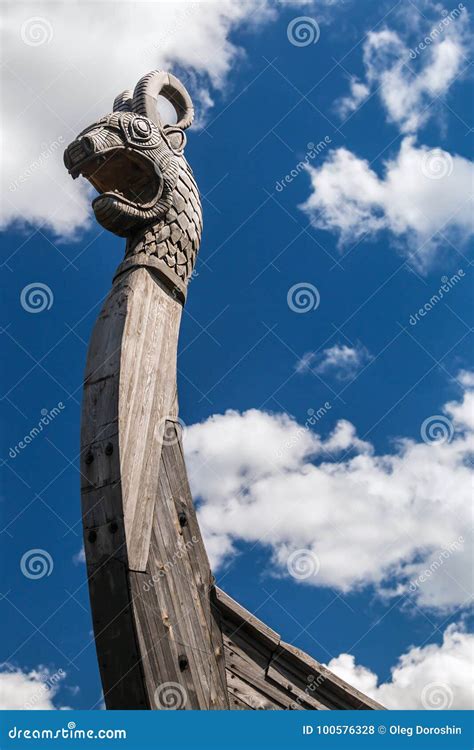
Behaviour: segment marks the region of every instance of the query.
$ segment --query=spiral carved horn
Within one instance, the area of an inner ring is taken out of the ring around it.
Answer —
[[[194,109],[191,98],[185,87],[174,75],[161,71],[154,71],[140,78],[135,88],[133,95],[133,111],[149,118],[158,125],[162,125],[157,106],[158,95],[165,97],[176,109],[178,120],[175,126],[183,130],[189,127],[192,123],[194,115]]]
[[[113,105],[113,112],[120,111],[124,112],[128,111],[132,111],[132,107],[133,95],[131,90],[125,90],[115,98]]]

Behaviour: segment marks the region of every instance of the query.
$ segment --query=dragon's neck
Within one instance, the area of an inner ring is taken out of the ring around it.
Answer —
[[[146,226],[127,239],[125,259],[120,267],[119,272],[131,266],[148,266],[155,269],[172,291],[177,293],[180,298],[185,299],[187,282],[193,272],[202,232],[202,215],[198,190],[191,171],[182,169],[179,174],[170,207],[160,221]]]

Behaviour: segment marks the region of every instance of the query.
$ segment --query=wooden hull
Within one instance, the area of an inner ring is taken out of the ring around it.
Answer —
[[[138,267],[117,279],[93,331],[85,376],[81,446],[82,499],[85,545],[95,637],[106,706],[113,709],[156,709],[176,707],[187,709],[216,709],[228,707],[222,638],[211,573],[194,511],[186,475],[177,418],[176,379],[176,351],[182,306],[149,270]]]
[[[85,546],[96,647],[107,709],[208,709],[285,710],[370,709],[382,708],[339,679],[306,654],[281,641],[280,636],[215,587],[187,480],[178,416],[176,390],[176,361],[182,305],[149,269],[140,266],[118,276],[97,322],[90,343],[85,377],[81,445],[82,503]]]

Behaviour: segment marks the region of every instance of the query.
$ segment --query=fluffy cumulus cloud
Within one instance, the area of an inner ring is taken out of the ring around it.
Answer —
[[[332,152],[320,168],[308,167],[312,190],[309,197],[302,207],[316,228],[338,232],[341,246],[356,242],[364,237],[370,238],[382,230],[388,230],[397,238],[404,241],[411,253],[412,261],[421,268],[427,265],[445,236],[455,241],[464,241],[473,233],[471,194],[474,175],[473,163],[461,156],[451,154],[441,149],[430,149],[424,146],[417,146],[413,136],[406,136],[397,155],[385,163],[383,176],[379,176],[364,159],[358,157],[345,148],[339,148]]]
[[[124,89],[132,87],[142,75],[155,68],[186,68],[187,83],[205,109],[212,106],[212,88],[221,88],[232,65],[244,52],[230,40],[230,33],[240,25],[254,26],[274,18],[277,10],[269,0],[210,0],[201,3],[178,0],[172,2],[114,3],[79,1],[58,3],[51,0],[25,1],[4,5],[2,24],[3,57],[2,80],[2,105],[8,116],[3,119],[1,228],[13,223],[43,226],[65,237],[70,237],[90,220],[89,194],[87,185],[73,184],[62,165],[62,153],[67,143],[96,118],[110,111],[114,96]]]
[[[353,76],[350,80],[350,94],[339,102],[338,107],[343,117],[356,109],[372,91],[376,91],[387,114],[387,119],[405,133],[412,133],[422,127],[437,108],[431,105],[437,100],[444,97],[452,84],[468,64],[468,14],[465,8],[454,8],[450,15],[442,17],[439,6],[428,3],[430,17],[425,19],[425,27],[423,35],[418,25],[411,35],[414,41],[413,48],[409,47],[397,31],[387,28],[368,32],[363,47],[363,58],[366,80],[362,82]],[[410,10],[412,17],[416,12],[415,8]]]
[[[369,443],[357,437],[354,425],[342,419],[325,440],[314,429],[320,417],[314,413],[303,426],[287,415],[250,410],[241,414],[231,410],[187,429],[185,446],[193,493],[200,500],[199,517],[213,565],[217,568],[236,553],[240,542],[263,545],[270,551],[268,574],[292,576],[302,585],[327,586],[346,593],[370,585],[383,597],[400,597],[409,606],[410,600],[427,609],[449,610],[467,603],[471,589],[471,506],[470,493],[474,437],[472,374],[461,374],[464,391],[458,399],[445,404],[441,414],[429,416],[420,427],[420,440],[399,439],[393,452],[379,456]]]
[[[61,682],[67,674],[61,669],[54,673],[43,665],[29,671],[23,670],[8,664],[1,664],[0,669],[0,710],[54,710],[60,707],[54,703]]]
[[[318,374],[327,374],[332,375],[338,379],[343,381],[353,379],[359,371],[371,361],[372,357],[368,350],[363,345],[359,344],[352,346],[337,343],[333,346],[325,349],[321,352],[311,352],[305,353],[301,359],[297,362],[296,367],[297,372],[302,374],[310,372]]]
[[[413,709],[443,709],[472,710],[474,706],[474,688],[471,665],[474,646],[474,635],[466,633],[460,625],[452,624],[444,631],[442,644],[430,644],[420,648],[413,647],[400,657],[398,663],[391,671],[391,680],[379,684],[377,675],[366,667],[356,664],[354,657],[349,654],[342,654],[331,660],[327,666],[337,675],[379,702],[386,707],[393,710]]]
[[[351,76],[349,82],[350,91],[335,104],[343,118],[350,116],[371,96],[377,96],[389,122],[405,135],[397,155],[385,163],[379,175],[367,161],[343,147],[330,153],[320,169],[308,167],[312,190],[303,207],[316,228],[337,232],[341,246],[372,237],[382,230],[388,230],[399,246],[409,253],[413,264],[423,271],[431,261],[440,245],[463,243],[471,236],[473,227],[471,202],[473,171],[472,161],[440,149],[417,145],[415,135],[440,108],[454,82],[464,76],[469,54],[468,12],[462,3],[445,13],[438,3],[425,0],[418,11],[412,6],[397,11],[398,30],[386,27],[367,33],[363,46],[364,78]]]

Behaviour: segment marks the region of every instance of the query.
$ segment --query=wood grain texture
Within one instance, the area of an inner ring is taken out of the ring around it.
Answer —
[[[231,704],[240,710],[328,710],[333,709],[372,710],[383,709],[381,705],[366,696],[336,676],[311,657],[293,646],[282,641],[278,634],[219,589],[215,590],[221,613],[225,652],[226,672]]]
[[[82,493],[85,542],[96,643],[107,708],[165,708],[155,696],[162,686],[172,682],[181,687],[186,697],[182,708],[229,708],[219,610],[214,604],[213,581],[188,485],[177,418],[176,375],[177,344],[182,306],[159,280],[146,268],[138,268],[118,277],[100,315],[90,342],[84,389],[81,455]]]

